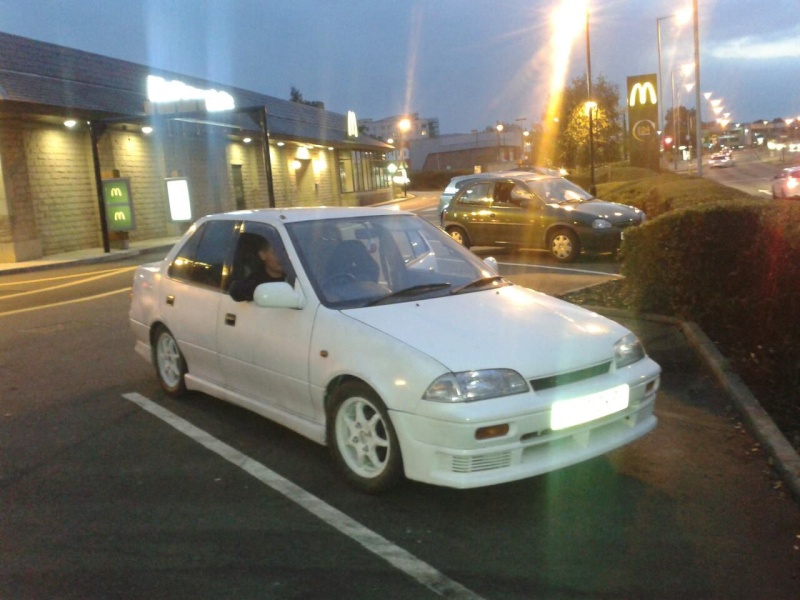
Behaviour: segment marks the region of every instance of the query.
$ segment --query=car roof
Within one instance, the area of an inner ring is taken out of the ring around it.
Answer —
[[[203,220],[243,220],[268,223],[273,223],[277,221],[285,223],[317,220],[351,218],[366,216],[371,216],[413,215],[413,213],[397,210],[392,208],[375,206],[367,207],[296,207],[244,210],[208,215]]]

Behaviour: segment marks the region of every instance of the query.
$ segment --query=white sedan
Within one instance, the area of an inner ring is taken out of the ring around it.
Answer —
[[[497,275],[494,259],[482,261],[437,228],[413,214],[378,208],[294,208],[236,212],[205,217],[196,222],[162,261],[140,266],[135,273],[130,318],[138,353],[153,364],[163,390],[175,396],[194,389],[252,410],[330,448],[334,461],[347,481],[368,492],[383,492],[403,478],[457,488],[471,488],[522,479],[580,462],[632,442],[655,427],[654,405],[661,370],[630,331],[615,322],[571,304],[513,284]]]

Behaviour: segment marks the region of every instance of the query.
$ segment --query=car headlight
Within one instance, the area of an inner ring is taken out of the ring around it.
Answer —
[[[609,229],[613,226],[610,222],[604,219],[595,219],[592,223],[592,229]]]
[[[614,347],[615,365],[617,369],[625,367],[638,361],[644,358],[646,354],[643,346],[638,338],[633,334],[628,334],[617,342]]]
[[[450,403],[475,401],[527,392],[529,388],[527,382],[515,371],[508,369],[487,369],[489,370],[468,371],[456,373],[448,373],[437,378],[427,389],[423,395],[423,399],[438,402],[446,402]]]

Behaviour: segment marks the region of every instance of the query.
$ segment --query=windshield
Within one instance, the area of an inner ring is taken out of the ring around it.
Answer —
[[[593,196],[578,186],[564,178],[560,177],[525,181],[532,192],[548,203],[581,202],[591,200]]]
[[[399,214],[309,221],[286,225],[287,229],[311,283],[323,304],[333,308],[350,308],[389,303],[410,301],[484,289],[508,284],[477,257],[452,240],[448,235],[419,217]]]

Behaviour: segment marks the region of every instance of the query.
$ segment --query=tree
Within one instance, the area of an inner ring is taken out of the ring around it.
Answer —
[[[316,108],[325,109],[324,102],[320,101],[307,101],[303,99],[303,96],[299,89],[293,86],[292,85],[290,92],[290,101],[315,107]]]
[[[558,163],[568,167],[585,166],[589,164],[589,118],[586,106],[588,99],[586,75],[572,80],[569,86],[563,90],[559,121],[561,129],[556,145]],[[620,98],[618,86],[607,81],[603,76],[593,79],[593,101],[597,104],[592,113],[595,162],[607,162],[618,160],[621,155],[622,128],[620,124]]]

